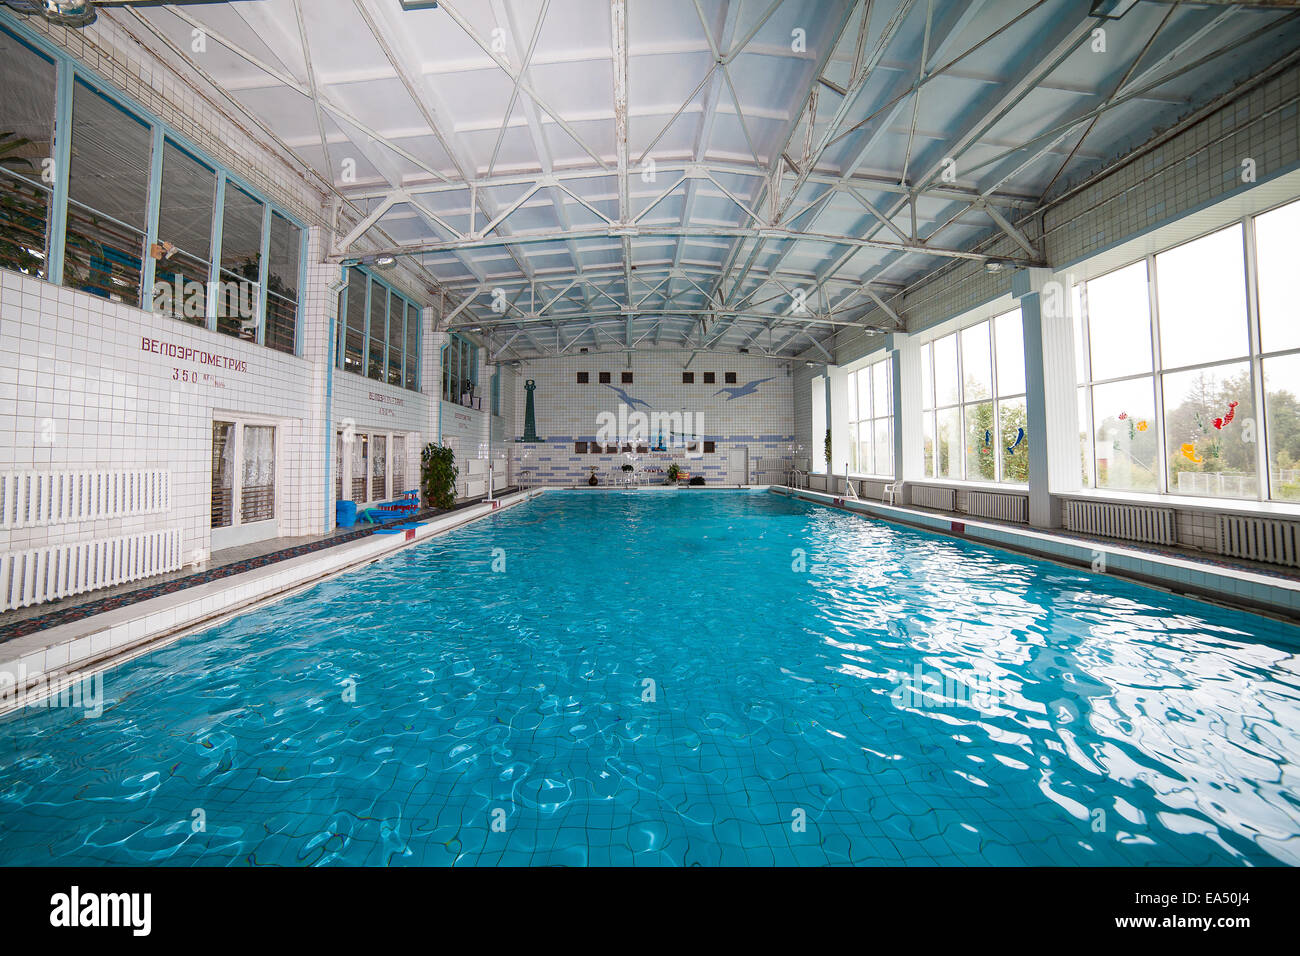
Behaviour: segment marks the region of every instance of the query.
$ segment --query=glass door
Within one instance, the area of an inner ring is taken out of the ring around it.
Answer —
[[[275,537],[279,534],[276,480],[277,430],[275,425],[257,421],[215,420],[212,427],[212,461],[210,502],[211,550],[217,551]]]

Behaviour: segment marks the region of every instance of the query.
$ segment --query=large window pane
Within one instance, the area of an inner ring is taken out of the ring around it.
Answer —
[[[961,331],[961,359],[964,376],[965,391],[963,401],[979,400],[992,397],[990,338],[989,323],[983,322]]]
[[[1076,382],[1081,383],[1089,380],[1087,365],[1088,356],[1084,336],[1083,284],[1077,284],[1072,287],[1073,305],[1073,314],[1072,318],[1074,335]]]
[[[873,429],[874,433],[872,473],[879,475],[893,475],[894,471],[893,460],[892,418],[879,418],[874,421]]]
[[[0,98],[0,267],[42,278],[48,278],[46,247],[51,189],[44,178],[45,164],[53,155],[52,135],[55,106],[55,67],[53,63],[0,29],[0,88],[5,92]]]
[[[255,340],[257,334],[262,246],[263,204],[229,181],[225,188],[220,260],[222,285],[217,310],[217,328],[220,332],[249,341]]]
[[[1235,225],[1157,255],[1155,259],[1160,323],[1161,360],[1163,368],[1173,368],[1247,355],[1249,350],[1247,326],[1243,245],[1241,224]]]
[[[407,389],[413,390],[418,389],[419,349],[419,328],[420,316],[419,311],[414,304],[408,302],[407,306],[405,364],[405,375],[404,384]]]
[[[172,251],[156,262],[153,295],[154,310],[197,325],[206,325],[206,306],[211,254],[211,233],[214,213],[216,182],[216,172],[167,139],[164,143],[158,230],[158,243],[172,245]]]
[[[961,478],[963,454],[961,408],[957,407],[937,411],[936,465],[935,474],[937,478],[954,479]]]
[[[866,468],[869,461],[869,447],[861,450],[867,454],[860,457],[858,435],[858,426],[856,422],[849,422],[848,427],[848,441],[849,455],[848,468],[850,473],[860,473]]]
[[[1259,490],[1254,429],[1244,424],[1254,417],[1249,365],[1243,362],[1163,376],[1166,441],[1169,473],[1168,484],[1170,492],[1213,497],[1257,497]]]
[[[995,440],[992,402],[983,402],[965,406],[965,477],[969,480],[994,481],[996,461],[995,454]]]
[[[1090,432],[1088,421],[1089,417],[1088,387],[1078,387],[1077,392],[1078,422],[1080,453],[1081,483],[1083,487],[1092,487],[1092,462]]]
[[[1024,484],[1028,484],[1028,465],[1029,445],[1025,398],[1003,399],[997,404],[1001,438],[997,452],[1001,459],[1000,481]]]
[[[994,332],[997,363],[997,392],[999,396],[1020,394],[1025,392],[1024,352],[1023,345],[1023,322],[1019,309],[997,317],[994,321]]]
[[[1086,288],[1086,307],[1088,319],[1093,380],[1103,380],[1152,371],[1150,315],[1146,264],[1144,260],[1088,282]]]
[[[302,233],[298,227],[276,212],[271,213],[268,256],[268,288],[265,345],[291,355],[296,349],[296,325],[298,309],[299,264]]]
[[[1268,359],[1263,362],[1263,376],[1265,395],[1265,416],[1271,488],[1271,498],[1295,501],[1300,500],[1300,354]]]
[[[1148,491],[1157,491],[1157,432],[1155,424],[1153,382],[1149,376],[1105,385],[1093,386],[1093,415],[1096,487],[1101,488]]]
[[[922,394],[922,409],[934,408],[933,378],[931,364],[931,349],[928,344],[920,347]]]
[[[353,267],[348,269],[348,278],[346,302],[346,315],[341,367],[348,371],[361,375],[364,369],[365,326],[367,278],[360,269]]]
[[[391,385],[402,386],[402,352],[405,339],[405,300],[393,294],[390,298],[388,326],[388,365],[386,381]]]
[[[1300,202],[1293,202],[1255,218],[1255,225],[1258,277],[1258,296],[1262,351],[1267,352],[1300,348],[1300,267]]]
[[[65,245],[64,284],[106,298],[138,306],[142,303],[140,286],[148,204],[148,190],[152,137],[149,127],[80,81],[74,87],[68,206]]]
[[[873,417],[878,418],[892,414],[892,394],[890,365],[888,361],[876,363],[872,368]]]
[[[385,371],[384,366],[386,355],[388,296],[387,288],[372,279],[370,279],[370,318],[367,375],[371,380],[384,381]]]
[[[956,404],[960,399],[960,383],[958,377],[956,334],[935,341],[933,357],[936,401],[937,406]]]
[[[922,416],[923,438],[923,450],[925,470],[925,476],[930,477],[935,477],[935,455],[934,424],[933,413],[927,412]]]
[[[856,394],[856,403],[857,413],[855,417],[861,419],[870,418],[874,414],[871,409],[871,368],[866,368],[854,373],[854,384],[857,388],[851,388],[850,392]]]

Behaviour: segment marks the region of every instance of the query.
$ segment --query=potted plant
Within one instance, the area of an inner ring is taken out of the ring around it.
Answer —
[[[445,510],[453,509],[456,501],[455,482],[458,476],[458,470],[454,462],[454,452],[452,448],[429,442],[422,451],[421,472],[421,488],[427,506]]]
[[[676,463],[669,464],[666,474],[667,484],[675,484],[679,479],[682,471]]]

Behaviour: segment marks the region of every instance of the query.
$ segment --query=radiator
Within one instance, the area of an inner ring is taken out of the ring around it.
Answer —
[[[92,471],[76,470],[43,472],[27,471],[0,473],[0,529],[16,529],[165,512],[170,508],[170,470]]]
[[[1254,516],[1221,514],[1217,517],[1218,529],[1218,550],[1225,555],[1240,557],[1252,560],[1300,567],[1300,523]]]
[[[968,492],[965,496],[965,510],[968,514],[1008,521],[1024,523],[1028,521],[1028,500],[1026,496],[979,492]]]
[[[0,555],[0,611],[26,606],[132,581],[180,569],[184,564],[181,528],[151,531],[105,539],[54,545]]]
[[[910,499],[912,504],[924,507],[935,508],[950,511],[955,511],[955,490],[948,488],[939,488],[921,485],[912,485],[910,491]]]
[[[1173,509],[1067,499],[1065,516],[1067,527],[1073,531],[1148,543],[1171,544],[1176,543],[1176,527]]]

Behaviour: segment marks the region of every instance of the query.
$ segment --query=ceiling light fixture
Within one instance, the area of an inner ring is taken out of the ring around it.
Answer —
[[[26,16],[40,16],[54,24],[74,28],[86,27],[97,19],[97,13],[91,0],[4,0],[5,5],[17,13]]]
[[[391,269],[396,265],[396,258],[391,255],[379,255],[372,262],[377,268],[386,270]]]

